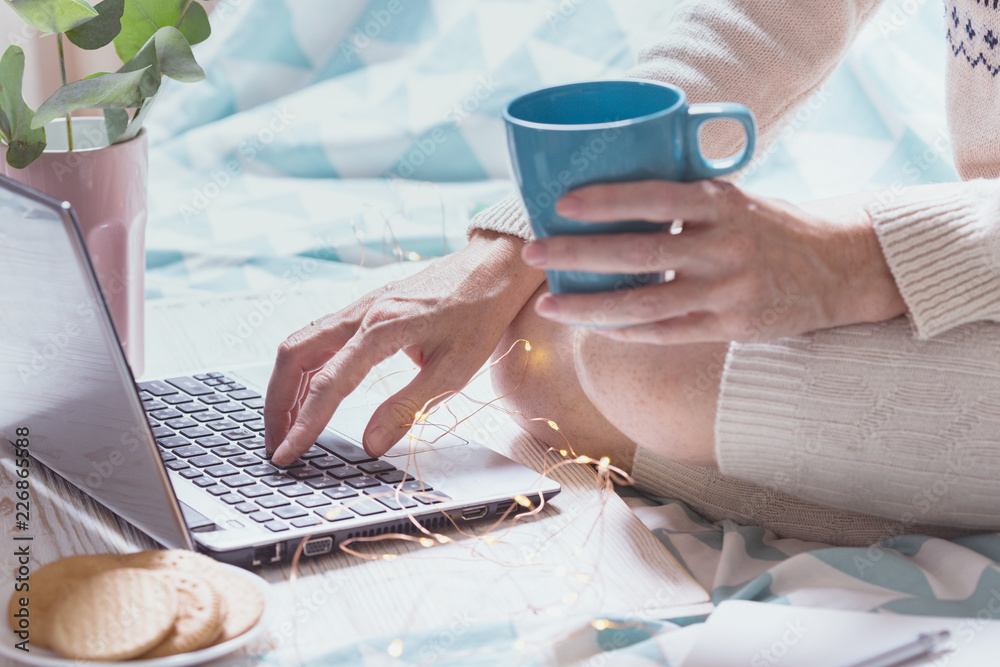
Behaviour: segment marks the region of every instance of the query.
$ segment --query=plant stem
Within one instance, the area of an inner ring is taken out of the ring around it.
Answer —
[[[57,33],[57,41],[61,81],[63,86],[67,86],[67,78],[66,74],[64,50],[62,38],[63,34]],[[71,114],[67,113],[65,117],[66,119],[66,126],[68,151],[74,151],[73,138],[71,122]]]
[[[179,19],[174,27],[179,29],[179,27],[183,19],[183,18],[191,4],[192,0],[187,0],[184,7],[183,11],[182,11]]]

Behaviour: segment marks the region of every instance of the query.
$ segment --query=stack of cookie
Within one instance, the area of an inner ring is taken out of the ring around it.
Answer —
[[[36,648],[50,648],[67,658],[98,661],[158,658],[197,650],[234,639],[254,626],[263,612],[265,601],[261,591],[248,580],[205,556],[190,551],[171,550],[141,552],[122,556],[114,555],[72,556],[48,564],[31,574],[29,592],[14,593],[7,614],[12,628],[18,628],[14,613],[21,605],[21,598],[27,598],[31,618],[29,643]]]

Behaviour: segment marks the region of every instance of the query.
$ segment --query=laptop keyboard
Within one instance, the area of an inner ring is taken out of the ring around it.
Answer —
[[[164,464],[189,483],[204,490],[275,533],[333,523],[360,516],[365,517],[442,502],[451,498],[405,473],[386,461],[369,457],[359,445],[341,436],[315,444],[291,465],[278,467],[270,462],[264,446],[263,397],[219,372],[138,383],[143,404]],[[394,489],[403,483],[398,499]]]

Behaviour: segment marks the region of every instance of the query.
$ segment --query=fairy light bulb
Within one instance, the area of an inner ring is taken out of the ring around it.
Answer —
[[[549,427],[556,431],[560,431],[558,424],[552,420],[547,420],[547,423]]]
[[[571,604],[575,602],[579,597],[578,593],[574,592],[567,595],[562,599],[565,604]]]
[[[487,535],[483,537],[483,542],[488,544],[492,544],[496,542],[497,538],[495,536],[491,535]]]
[[[600,459],[598,468],[605,469],[609,467],[610,463],[610,457],[605,456]]]
[[[418,261],[422,258],[421,257],[418,253],[412,251],[408,252],[406,256],[409,261]]]
[[[388,647],[387,651],[390,656],[394,658],[397,658],[401,656],[403,649],[403,643],[401,639],[397,638],[392,641]]]
[[[590,462],[592,460],[587,457],[588,456],[581,456],[583,455],[576,457],[575,462],[579,464],[586,464]]]
[[[397,559],[399,557],[395,554],[388,554],[388,553],[382,555],[382,559],[386,561],[393,561]]]
[[[531,351],[532,348],[530,342],[526,340],[525,343],[524,348],[525,346],[525,351]]]
[[[514,642],[512,646],[514,650],[519,651],[523,650],[526,646],[526,642],[522,639],[518,639],[518,640]]]
[[[427,537],[420,537],[419,542],[423,547],[428,548],[433,547],[435,543],[433,540]]]
[[[592,622],[591,624],[593,628],[600,631],[607,629],[610,625],[609,621],[603,619],[599,619]]]
[[[514,497],[515,502],[519,505],[527,508],[532,506],[532,501],[523,495],[519,494]]]
[[[568,451],[565,449],[561,449],[563,450],[559,450],[560,455],[564,457],[568,456]]]

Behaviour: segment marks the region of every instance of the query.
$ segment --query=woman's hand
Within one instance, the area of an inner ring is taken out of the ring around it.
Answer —
[[[565,323],[597,326],[605,336],[624,341],[664,344],[765,340],[859,322],[886,320],[907,310],[885,261],[867,213],[860,207],[851,206],[846,213],[818,206],[813,213],[785,202],[753,196],[726,182],[708,181],[685,183],[652,181],[586,186],[567,195],[557,203],[557,211],[566,218],[587,222],[635,220],[663,223],[663,230],[654,232],[550,237],[527,245],[522,254],[527,263],[538,268],[628,274],[675,271],[675,278],[663,284],[592,294],[548,294],[536,301],[536,310],[542,316]],[[674,220],[683,220],[682,232],[673,234],[669,230]]]
[[[544,278],[542,272],[528,269],[520,261],[521,239],[479,230],[463,250],[443,258],[408,279],[377,289],[339,312],[317,319],[314,324],[291,335],[279,348],[264,407],[266,449],[276,464],[289,464],[312,445],[328,423],[342,400],[360,384],[374,366],[402,349],[421,369],[411,382],[377,408],[364,433],[363,442],[369,455],[380,456],[405,435],[417,412],[432,398],[450,390],[460,390],[489,358],[507,327]]]

